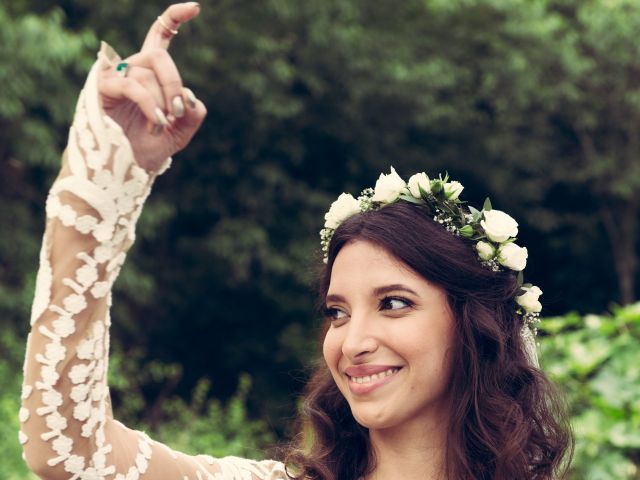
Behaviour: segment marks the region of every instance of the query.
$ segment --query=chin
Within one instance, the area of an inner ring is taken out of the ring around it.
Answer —
[[[370,408],[359,406],[356,409],[352,408],[351,411],[354,418],[358,424],[370,430],[376,430],[390,428],[397,424],[397,419],[383,408]]]

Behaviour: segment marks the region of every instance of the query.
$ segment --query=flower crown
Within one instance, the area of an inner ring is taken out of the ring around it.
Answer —
[[[501,271],[505,268],[518,272],[517,279],[520,288],[514,299],[517,305],[516,310],[528,332],[522,332],[535,335],[540,312],[542,308],[539,298],[542,292],[539,287],[529,284],[523,284],[523,271],[526,265],[528,254],[526,247],[518,246],[515,242],[518,231],[518,223],[509,215],[501,211],[492,209],[490,200],[486,198],[482,211],[466,205],[458,198],[464,188],[460,182],[449,180],[448,174],[431,180],[424,172],[415,174],[406,183],[391,166],[391,173],[380,175],[374,189],[366,188],[357,199],[346,193],[341,194],[325,215],[325,224],[320,234],[325,263],[327,262],[328,248],[335,231],[346,219],[358,213],[376,210],[399,201],[403,201],[423,207],[428,215],[454,235],[464,237],[476,242],[475,247],[480,263],[493,271]],[[535,356],[535,342],[533,346]]]

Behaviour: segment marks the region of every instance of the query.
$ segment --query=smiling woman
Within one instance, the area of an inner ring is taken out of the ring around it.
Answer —
[[[532,313],[518,304],[522,288],[517,275],[495,259],[500,249],[489,245],[491,239],[452,234],[452,230],[411,201],[401,201],[398,194],[374,210],[366,203],[372,192],[360,198],[361,209],[352,209],[334,225],[326,246],[327,264],[319,285],[326,319],[323,354],[329,369],[319,369],[309,384],[304,409],[308,434],[305,445],[289,454],[289,464],[297,466],[298,478],[341,478],[501,479],[562,479],[567,454],[571,451],[571,433],[555,390],[537,366],[527,322]],[[482,250],[472,245],[479,240],[493,249],[493,261],[482,260]],[[493,227],[518,233],[511,221]],[[417,191],[418,195],[428,197],[434,193]],[[397,192],[408,188],[398,183]]]
[[[357,200],[345,193],[330,207],[320,241],[327,261],[319,288],[326,318],[323,365],[310,382],[304,407],[301,444],[290,449],[285,462],[185,455],[123,425],[112,417],[107,380],[111,291],[135,238],[136,224],[156,177],[170,167],[170,156],[186,146],[206,116],[206,107],[183,84],[176,66],[166,49],[181,24],[199,15],[197,2],[172,5],[153,22],[141,51],[122,61],[109,46],[103,44],[80,97],[60,173],[51,189],[46,205],[47,223],[42,247],[25,362],[19,437],[29,467],[44,479],[183,480],[415,480],[419,479],[548,480],[562,476],[562,462],[571,439],[553,390],[536,363],[534,335],[542,290],[521,282],[529,253],[514,242],[518,231],[515,220],[486,203],[481,212],[459,201],[462,185],[445,177],[432,180],[420,172],[405,183],[393,169]],[[226,341],[221,333],[214,341]]]

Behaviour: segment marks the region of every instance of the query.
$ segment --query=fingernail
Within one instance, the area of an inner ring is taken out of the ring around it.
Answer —
[[[180,118],[184,116],[184,103],[181,97],[182,96],[175,96],[172,101],[172,108],[173,114],[176,118]]]
[[[156,107],[154,112],[158,121],[158,125],[159,124],[163,126],[168,125],[169,122],[164,113],[160,108]]]
[[[190,89],[186,88],[185,89],[185,93],[187,98],[187,102],[190,108],[196,108],[197,102],[196,96],[195,95]]]
[[[200,6],[199,2],[187,2],[188,5],[193,6],[200,7]]]
[[[169,124],[168,120],[163,112],[160,108],[156,107],[154,111],[156,118],[158,123],[154,125],[151,131],[152,135],[159,136],[165,126]]]

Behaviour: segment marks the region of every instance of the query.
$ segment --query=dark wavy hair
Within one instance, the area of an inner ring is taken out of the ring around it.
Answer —
[[[501,480],[535,480],[564,478],[571,456],[573,441],[563,404],[545,374],[529,362],[520,334],[522,322],[515,312],[513,299],[519,287],[512,271],[493,272],[481,265],[473,248],[473,242],[451,234],[425,214],[420,208],[405,202],[397,202],[381,209],[352,216],[338,227],[329,246],[327,265],[319,275],[319,301],[324,303],[333,264],[342,247],[353,241],[367,241],[382,247],[427,280],[444,288],[456,321],[457,339],[453,363],[462,368],[456,368],[450,381],[450,396],[453,400],[446,445],[445,467],[448,479]],[[368,430],[357,423],[326,366],[321,365],[312,376],[307,386],[301,414],[301,432],[286,457],[287,471],[292,478],[302,480],[353,480],[372,472],[376,462],[369,444]]]

